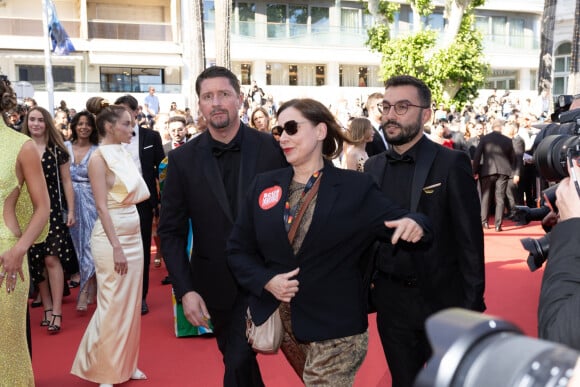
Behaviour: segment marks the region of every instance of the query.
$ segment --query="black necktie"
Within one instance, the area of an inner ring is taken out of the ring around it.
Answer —
[[[221,156],[225,153],[228,152],[236,152],[240,151],[240,147],[236,142],[221,146],[220,145],[216,145],[212,147],[212,153],[214,156],[219,158]]]
[[[407,155],[401,156],[397,154],[393,154],[389,152],[385,155],[387,156],[387,160],[389,164],[406,163],[410,164],[414,163],[413,157],[409,155]]]

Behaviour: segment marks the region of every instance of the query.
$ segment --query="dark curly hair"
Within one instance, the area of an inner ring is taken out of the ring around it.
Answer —
[[[5,75],[0,75],[0,112],[5,113],[10,111],[17,106],[17,99],[16,94],[11,86],[11,83]]]
[[[93,129],[89,137],[89,142],[94,145],[98,145],[99,137],[98,132],[96,127],[96,123],[94,115],[90,111],[84,110],[76,114],[75,114],[71,120],[70,125],[72,133],[71,136],[71,142],[74,143],[78,140],[78,135],[76,129],[81,117],[87,117],[89,126]]]

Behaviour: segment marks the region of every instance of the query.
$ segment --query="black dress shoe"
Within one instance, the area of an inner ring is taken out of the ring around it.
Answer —
[[[69,283],[69,287],[71,288],[75,288],[79,286],[80,284],[79,282],[72,280],[70,280]]]
[[[171,284],[171,281],[169,276],[166,276],[162,281],[161,279],[161,284],[163,285],[167,285]]]
[[[141,313],[141,315],[145,315],[145,314],[149,313],[149,309],[147,304],[145,300],[142,300]]]
[[[482,225],[483,229],[489,229],[489,225],[488,222],[482,222]]]
[[[501,226],[496,226],[495,229],[496,232],[500,232],[503,231]]]

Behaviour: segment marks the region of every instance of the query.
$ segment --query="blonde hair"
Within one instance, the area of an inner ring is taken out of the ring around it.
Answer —
[[[349,137],[353,144],[357,145],[363,143],[366,139],[366,135],[369,130],[373,130],[373,127],[369,119],[365,117],[358,117],[351,120],[349,125],[348,132]]]

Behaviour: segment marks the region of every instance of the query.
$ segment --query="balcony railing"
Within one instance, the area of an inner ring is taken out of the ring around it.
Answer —
[[[146,93],[148,84],[143,86],[138,90],[133,90],[125,85],[115,85],[103,83],[87,82],[78,82],[80,83],[71,82],[53,81],[53,90],[57,92],[77,92],[90,93],[113,92],[125,93],[136,92],[141,92]],[[158,93],[175,94],[180,94],[182,89],[182,84],[164,84],[162,85],[154,85]],[[29,83],[34,87],[34,91],[42,92],[46,92],[46,82],[34,81]]]
[[[109,39],[157,41],[172,41],[172,28],[171,23],[144,23],[121,21],[114,22],[102,20],[93,20],[88,22],[89,39]]]
[[[244,22],[235,21],[232,25],[232,42],[251,42],[261,44],[273,43],[317,47],[363,47],[367,39],[367,33],[365,27],[340,27],[325,25],[316,25]],[[90,20],[88,24],[88,39],[110,39],[152,41],[173,41],[171,23],[147,23],[120,21]],[[535,37],[518,35],[484,35],[484,44],[487,49],[499,49],[538,50],[540,45],[539,39]],[[0,35],[23,36],[40,36],[44,34],[41,19],[7,18],[0,18]],[[79,39],[80,21],[61,21],[70,37]],[[215,33],[215,23],[205,21],[206,41],[213,44]],[[401,30],[398,37],[410,32]]]
[[[0,35],[23,36],[42,36],[44,35],[42,19],[7,18],[0,18]],[[79,38],[80,22],[76,21],[61,21],[61,23],[70,37],[75,38]]]

